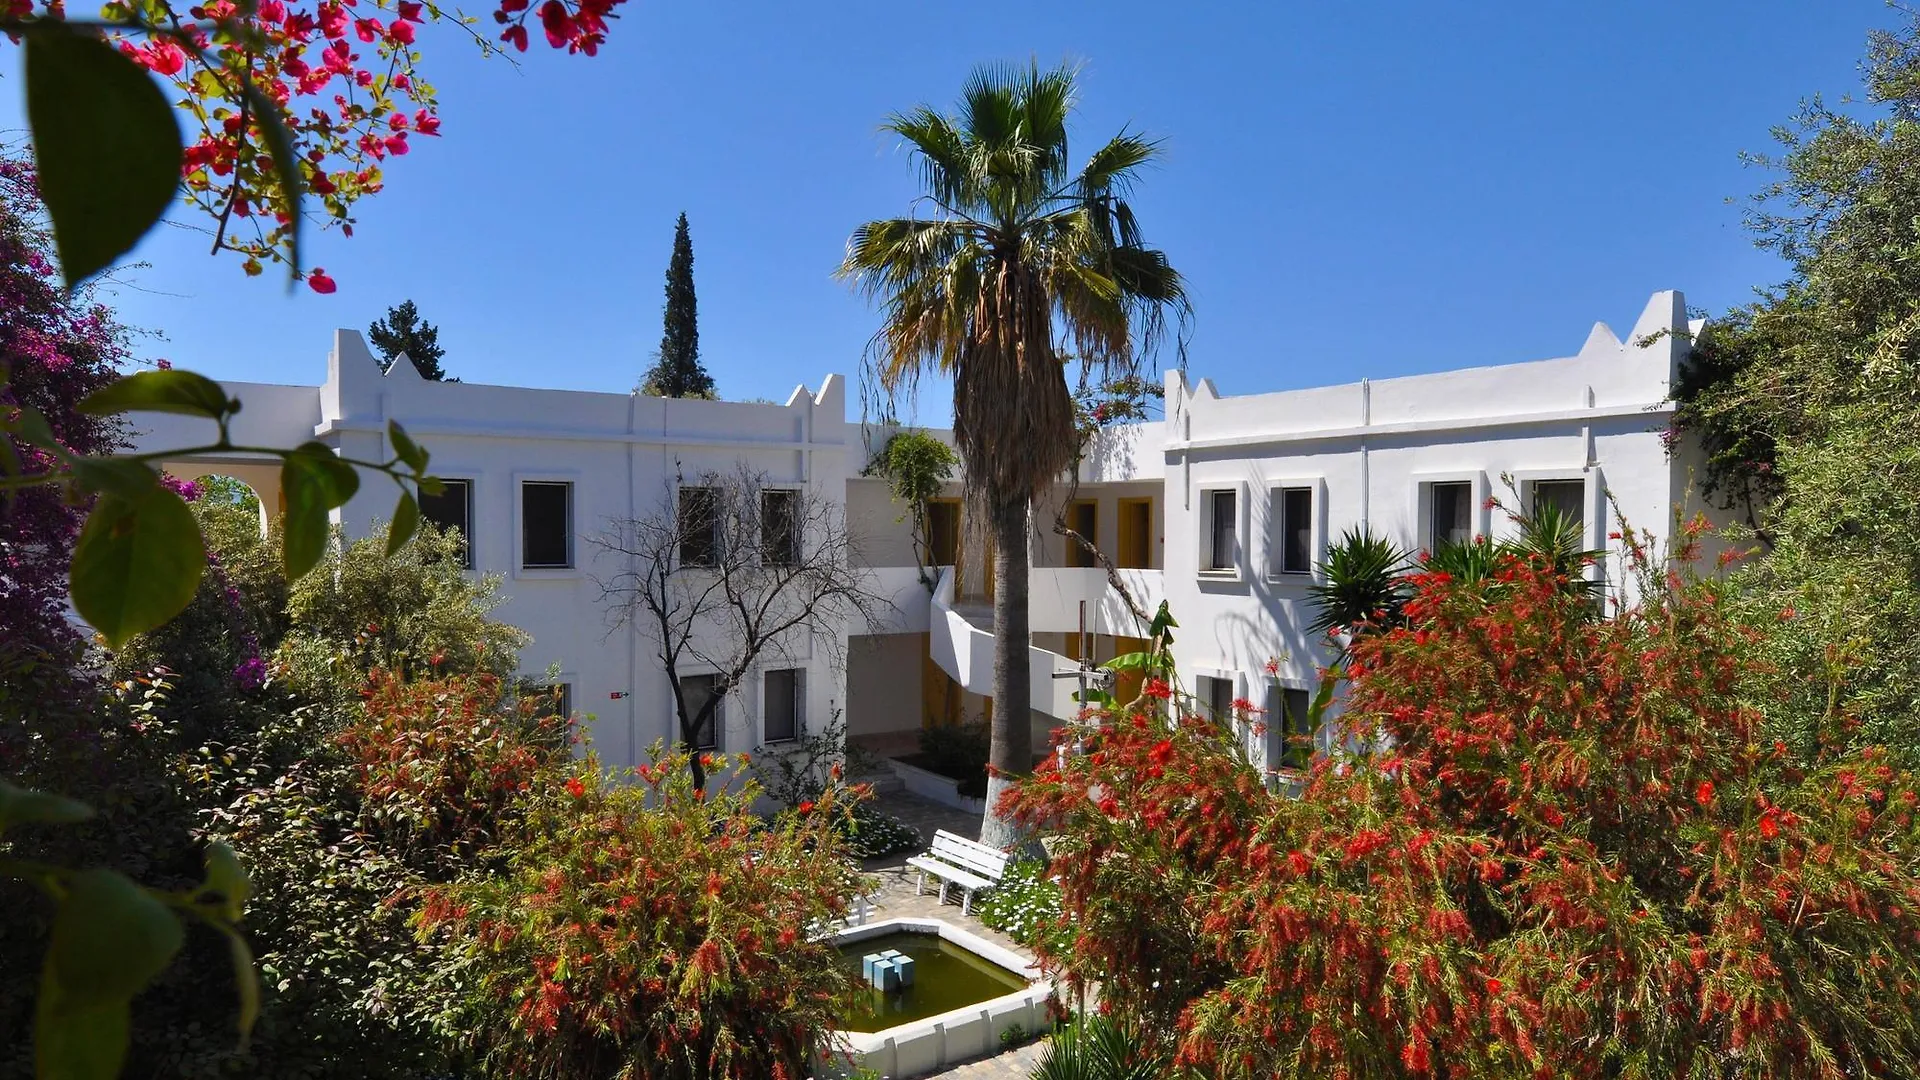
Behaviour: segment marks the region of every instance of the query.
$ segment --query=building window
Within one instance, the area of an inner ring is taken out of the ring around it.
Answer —
[[[762,557],[769,565],[790,566],[797,564],[800,560],[799,492],[787,489],[768,489],[761,492],[761,529]]]
[[[568,482],[526,481],[522,484],[521,504],[522,524],[522,567],[530,569],[570,568],[573,564],[571,515],[572,484]]]
[[[458,531],[461,542],[461,566],[471,568],[473,564],[471,544],[472,486],[468,479],[441,479],[442,490],[437,496],[421,491],[417,500],[422,519],[445,531]]]
[[[1310,487],[1293,487],[1280,490],[1274,509],[1278,528],[1275,572],[1282,574],[1307,574],[1312,572],[1313,553],[1313,493]]]
[[[1313,751],[1311,740],[1314,733],[1309,721],[1310,695],[1307,690],[1293,687],[1275,686],[1275,704],[1270,721],[1270,728],[1278,739],[1278,750],[1272,757],[1278,768],[1305,769],[1310,762]]]
[[[681,694],[688,719],[696,724],[692,748],[699,750],[718,750],[723,718],[723,701],[716,700],[717,675],[711,674],[683,675],[679,681]],[[698,719],[710,700],[714,708],[704,721]]]
[[[799,738],[802,728],[804,693],[804,669],[776,669],[767,671],[764,676],[763,705],[763,742],[768,743],[791,741]]]
[[[1556,509],[1564,519],[1585,526],[1585,484],[1583,480],[1536,481],[1532,487],[1532,505],[1535,512],[1546,505]]]
[[[1235,490],[1216,490],[1207,493],[1207,544],[1205,570],[1216,572],[1233,571],[1236,567],[1237,546],[1236,539],[1237,513]]]
[[[1070,567],[1095,567],[1098,561],[1086,545],[1098,546],[1098,534],[1097,501],[1076,501],[1069,506],[1066,520],[1069,528],[1084,540],[1085,544],[1071,537],[1065,538],[1066,552],[1066,565]]]
[[[1203,676],[1198,679],[1198,694],[1204,714],[1223,727],[1230,727],[1234,719],[1232,703],[1234,699],[1234,684],[1233,679]]]
[[[1444,544],[1463,544],[1472,540],[1473,486],[1468,482],[1445,482],[1430,484],[1430,501],[1429,542],[1435,549]]]
[[[685,487],[679,491],[680,561],[681,566],[706,567],[717,565],[720,557],[720,494],[717,489],[706,487]]]
[[[572,717],[572,687],[570,683],[546,683],[531,678],[519,680],[519,690],[521,697],[535,699],[534,713],[535,717]]]

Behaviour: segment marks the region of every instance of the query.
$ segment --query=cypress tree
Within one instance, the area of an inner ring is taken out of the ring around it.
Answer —
[[[412,362],[422,378],[432,381],[460,381],[447,376],[440,363],[445,351],[437,343],[437,327],[421,320],[415,304],[409,299],[389,309],[385,318],[369,325],[368,339],[383,358],[382,371],[389,370],[400,355],[405,354]]]
[[[642,382],[641,391],[652,396],[711,399],[716,396],[713,379],[700,363],[698,352],[697,306],[693,278],[693,257],[687,218],[682,212],[678,219],[672,253],[666,276],[663,338],[653,365]]]

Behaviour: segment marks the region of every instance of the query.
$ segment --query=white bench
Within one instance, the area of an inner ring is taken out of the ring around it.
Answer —
[[[1003,876],[1010,857],[1007,853],[942,830],[936,832],[931,849],[925,854],[908,860],[906,864],[920,871],[915,895],[923,895],[926,876],[930,874],[940,880],[940,900],[944,904],[949,885],[961,887],[963,915],[970,914],[970,903],[974,892],[997,885]]]

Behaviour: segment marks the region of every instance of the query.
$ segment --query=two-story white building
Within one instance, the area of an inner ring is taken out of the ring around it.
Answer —
[[[1332,539],[1363,526],[1417,551],[1444,537],[1501,536],[1510,526],[1488,497],[1524,508],[1548,500],[1581,517],[1589,547],[1610,551],[1598,574],[1626,589],[1612,511],[1660,535],[1691,500],[1690,458],[1666,446],[1670,388],[1693,336],[1679,292],[1656,293],[1625,340],[1598,323],[1574,356],[1233,398],[1180,372],[1167,373],[1163,420],[1101,431],[1076,476],[1063,479],[1036,510],[1032,537],[1033,721],[1040,751],[1048,729],[1076,713],[1074,671],[1083,652],[1098,661],[1140,647],[1144,629],[1109,583],[1108,572],[1051,527],[1057,518],[1094,540],[1141,611],[1167,601],[1181,624],[1174,651],[1188,688],[1210,709],[1248,698],[1279,718],[1299,709],[1332,652],[1309,634],[1308,588]],[[850,737],[884,753],[912,753],[923,725],[986,714],[992,681],[989,558],[984,531],[969,527],[956,483],[927,512],[932,571],[923,574],[904,510],[866,466],[892,432],[847,421],[844,382],[835,375],[775,406],[422,381],[404,361],[384,375],[355,332],[339,331],[320,386],[228,383],[244,404],[235,436],[260,446],[319,440],[357,458],[386,458],[389,418],[428,448],[448,493],[424,504],[429,517],[467,533],[473,571],[500,575],[507,603],[496,614],[532,635],[522,666],[535,677],[557,666],[574,710],[593,716],[593,741],[610,765],[637,761],[651,741],[675,736],[671,692],[645,626],[612,623],[602,601],[591,538],[620,520],[642,517],[690,477],[745,468],[836,505],[856,539],[867,585],[889,608],[878,624],[844,627],[844,641],[761,672],[727,702],[713,743],[729,753],[801,733],[843,710]],[[270,463],[206,457],[167,463],[176,475],[232,474],[256,489],[268,514],[278,506],[278,477]],[[351,535],[365,533],[392,509],[391,486],[371,482],[334,516]],[[185,417],[141,417],[143,450],[202,442]],[[1254,754],[1275,764],[1284,723],[1272,723]]]

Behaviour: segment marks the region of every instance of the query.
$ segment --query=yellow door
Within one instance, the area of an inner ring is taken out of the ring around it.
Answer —
[[[1152,500],[1148,498],[1119,500],[1119,530],[1117,540],[1117,565],[1126,568],[1152,568]]]
[[[936,566],[955,566],[955,597],[960,596],[961,569],[961,503],[955,499],[936,499],[929,501],[927,508],[928,548],[927,556],[931,565]]]
[[[923,728],[961,722],[962,690],[932,659],[928,650],[922,649]]]

